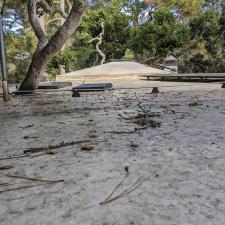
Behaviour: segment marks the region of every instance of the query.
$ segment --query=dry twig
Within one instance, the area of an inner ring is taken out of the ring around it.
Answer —
[[[82,141],[78,141],[64,142],[64,141],[59,144],[54,145],[50,145],[46,147],[33,148],[22,151],[24,152],[24,154],[30,153],[34,153],[42,151],[47,151],[53,149],[57,149],[69,146],[74,146],[72,145],[80,144],[88,142],[91,142],[88,140],[80,140]]]
[[[120,134],[130,134],[137,133],[135,130],[133,131],[110,131],[106,133]]]
[[[57,149],[78,144],[80,144],[90,142],[90,140],[80,140],[82,141],[78,141],[64,142],[64,141],[59,144],[55,145],[49,145],[48,147],[44,147],[34,148],[28,149],[23,151],[23,154],[20,154],[7,157],[0,158],[0,161],[6,160],[15,159],[23,158],[31,156],[30,153],[36,153],[44,151],[48,151],[50,150]],[[44,155],[49,153],[45,153],[35,156],[36,157]]]
[[[12,178],[24,179],[28,180],[41,182],[52,183],[64,182],[64,180],[45,180],[33,178],[23,176],[15,175],[10,175],[6,174],[5,176]]]
[[[104,201],[100,202],[101,205],[105,205],[114,201],[118,199],[126,196],[141,186],[146,179],[144,181],[143,178],[140,178],[134,183],[126,189],[121,193],[114,197],[112,197],[113,195],[119,188],[123,183],[128,176],[128,173],[123,179],[116,187],[112,192]]]
[[[48,183],[39,183],[41,184],[36,184],[32,185],[19,187],[15,188],[8,189],[1,191],[0,190],[0,194],[3,193],[13,191],[24,189],[30,188],[38,186],[50,184]]]
[[[45,180],[33,178],[27,177],[16,175],[11,175],[5,174],[5,176],[12,178],[23,179],[37,182],[41,182],[41,183],[25,186],[14,188],[12,188],[0,191],[0,195],[2,193],[13,191],[24,189],[25,189],[38,186],[44,185],[48,185],[61,182],[64,182],[64,180]]]
[[[0,158],[0,161],[12,159],[15,159],[22,158],[30,156],[31,155],[27,154],[25,155],[11,156],[3,158]]]

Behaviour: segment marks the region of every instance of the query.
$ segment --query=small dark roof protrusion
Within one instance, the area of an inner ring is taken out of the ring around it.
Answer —
[[[175,56],[170,55],[170,56],[164,59],[164,61],[177,61],[177,58],[173,57]]]

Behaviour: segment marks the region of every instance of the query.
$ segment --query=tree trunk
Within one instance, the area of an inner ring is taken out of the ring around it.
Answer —
[[[43,14],[39,16],[38,17],[38,21],[45,35],[46,35],[46,31],[45,20],[45,15]],[[40,81],[48,81],[48,74],[46,70],[45,70]]]
[[[60,75],[65,74],[65,65],[60,64],[59,67],[59,73]],[[65,0],[60,0],[60,5],[61,9],[65,12]],[[60,23],[61,21],[61,25],[62,27],[65,21],[65,17],[64,19],[61,15],[61,19]],[[61,50],[62,52],[65,48],[65,45],[64,44]]]
[[[85,11],[85,3],[81,0],[75,0],[69,15],[63,25],[53,36],[48,42],[41,27],[37,19],[36,8],[37,2],[42,3],[43,2],[47,4],[44,0],[31,0],[28,4],[29,18],[36,35],[39,39],[39,43],[36,51],[33,56],[28,72],[25,78],[19,88],[19,90],[35,90],[38,86],[48,63],[53,57],[56,53],[60,51],[60,50],[69,38],[76,30]]]

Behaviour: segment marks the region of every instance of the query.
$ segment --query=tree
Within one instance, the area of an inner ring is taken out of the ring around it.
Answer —
[[[129,37],[129,32],[130,26],[129,21],[130,17],[124,10],[125,5],[123,0],[115,0],[108,3],[104,2],[104,7],[100,4],[99,0],[97,7],[96,5],[89,7],[81,25],[86,28],[87,33],[91,35],[91,39],[97,36],[101,33],[102,29],[99,25],[103,20],[105,29],[103,40],[101,47],[102,51],[105,53],[107,61],[108,60],[115,58],[119,59],[123,57],[127,48],[127,44]]]
[[[55,5],[50,5],[47,1],[43,0],[29,0],[28,5],[28,10],[29,20],[31,24],[38,39],[38,45],[36,50],[32,57],[32,61],[29,68],[28,72],[25,78],[20,86],[19,90],[32,90],[36,89],[45,70],[48,63],[54,56],[63,46],[76,30],[80,23],[82,16],[84,15],[86,3],[81,0],[75,0],[71,9],[68,15],[61,10],[59,6]],[[40,8],[42,13],[48,13],[50,14],[59,13],[66,18],[65,22],[57,32],[52,36],[50,40],[48,40],[41,27],[37,19],[40,14],[37,13]]]
[[[86,68],[93,65],[96,57],[95,45],[89,44],[88,41],[99,35],[103,29],[99,26],[104,20],[105,33],[102,39],[101,50],[105,53],[107,60],[124,58],[125,52],[133,53],[136,58],[142,62],[154,65],[162,62],[164,57],[170,54],[174,54],[179,60],[179,66],[183,72],[194,71],[202,72],[207,71],[224,71],[225,60],[225,37],[224,33],[225,25],[225,0],[153,0],[146,1],[132,0],[87,0],[86,12],[75,32],[67,42],[66,47],[58,53],[51,54],[45,50],[51,48],[48,42],[54,43],[53,38],[62,29],[60,24],[61,18],[66,19],[66,15],[70,10],[69,0],[47,0],[43,1],[39,0],[7,0],[6,8],[4,16],[4,30],[6,38],[7,59],[9,67],[10,81],[15,82],[21,82],[26,73],[33,74],[31,69],[34,65],[38,68],[32,76],[37,82],[30,85],[31,89],[36,87],[42,72],[47,62],[47,70],[52,78],[59,74],[60,69],[60,65],[65,65],[65,72]],[[29,2],[37,2],[37,11],[36,15],[38,19],[44,15],[46,28],[46,43],[35,51],[36,45],[40,42],[31,30],[32,29],[26,9]],[[51,11],[46,11],[40,2],[47,2]],[[65,2],[65,12],[60,7],[60,3]],[[43,58],[41,54],[48,55],[47,60]],[[42,64],[37,64],[39,58]],[[73,4],[78,1],[74,0]],[[63,32],[67,32],[65,28]],[[28,67],[30,63],[30,71]]]
[[[137,27],[134,27],[131,32],[130,49],[138,56],[137,60],[147,63],[147,62],[152,65],[161,63],[165,57],[174,52],[175,50],[183,47],[187,41],[188,34],[188,30],[187,25],[178,21],[171,11],[166,8],[161,8],[155,10],[152,16],[152,21],[149,21]]]
[[[173,12],[177,15],[184,17],[186,17],[194,15],[200,11],[201,11],[202,7],[203,5],[204,7],[205,0],[178,0],[180,1],[174,0],[145,0],[150,4],[154,4],[157,8],[161,7],[165,7],[173,10]]]
[[[5,36],[5,40],[7,59],[7,63],[9,79],[9,82],[14,83],[19,83],[24,79],[24,75],[28,69],[32,58],[32,53],[35,49],[37,44],[34,33],[30,30],[32,29],[27,27],[22,30],[19,34],[12,32],[8,32]]]
[[[100,65],[104,64],[106,57],[104,53],[103,53],[99,47],[102,44],[103,36],[105,32],[104,22],[101,23],[102,30],[98,37],[96,37],[90,40],[89,43],[91,43],[96,40],[99,41],[96,44],[96,50],[98,54],[102,57],[100,64]],[[95,65],[96,65],[98,61],[98,55],[96,56],[96,60],[94,64]]]
[[[99,35],[103,31],[100,25],[103,20],[104,22],[105,31],[100,48],[105,54],[107,60],[115,59],[119,59],[123,57],[126,51],[129,37],[130,21],[129,23],[130,16],[124,11],[124,7],[123,0],[105,1],[98,0],[90,2],[90,0],[85,14],[78,28],[73,36],[69,40],[66,45],[66,48],[54,57],[48,65],[47,68],[49,74],[50,79],[54,77],[59,74],[59,65],[65,65],[65,71],[68,72],[76,70],[83,69],[88,67],[93,66],[96,56],[95,44],[89,44],[88,42],[95,37]],[[48,24],[48,34],[49,32],[53,33],[55,29],[58,29],[60,20],[54,20],[59,17],[52,17],[47,19],[54,22]]]
[[[184,52],[180,57],[180,70],[184,72],[186,71],[191,72],[224,72],[224,63],[225,53],[224,49],[225,43],[225,39],[223,25],[223,13],[221,16],[218,11],[216,11],[211,9],[207,11],[199,13],[198,15],[190,19],[189,24],[190,33],[189,37],[190,39],[188,44],[180,51]]]

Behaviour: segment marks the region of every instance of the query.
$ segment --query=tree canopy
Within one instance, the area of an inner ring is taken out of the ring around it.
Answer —
[[[225,41],[224,33],[225,29],[225,5],[224,0],[148,0],[143,1],[139,0],[116,0],[112,1],[94,0],[88,2],[86,11],[75,33],[70,37],[62,51],[54,55],[54,56],[48,64],[46,70],[52,80],[58,74],[60,65],[64,65],[66,72],[93,66],[96,59],[95,43],[89,43],[91,39],[97,36],[101,33],[101,23],[104,22],[105,30],[101,49],[106,56],[106,61],[110,61],[111,59],[132,58],[144,63],[152,65],[162,63],[164,58],[171,54],[178,58],[180,72],[224,72],[224,67],[225,53],[224,49]],[[6,0],[4,10],[4,27],[9,76],[11,82],[21,82],[26,75],[38,42],[31,25],[27,11],[27,6],[30,0]],[[62,15],[59,11],[54,14],[47,14],[40,11],[38,15],[40,16],[45,15],[43,23],[46,36],[50,38],[60,27]],[[65,10],[69,10],[74,1],[65,0]],[[61,0],[48,0],[47,3],[51,6],[59,4]]]

